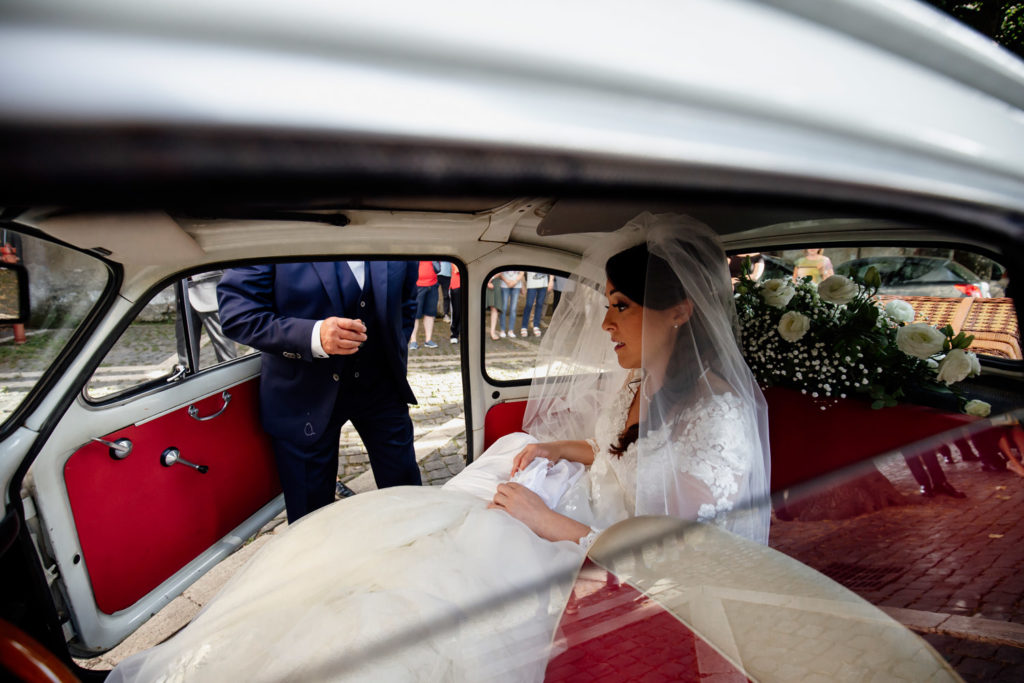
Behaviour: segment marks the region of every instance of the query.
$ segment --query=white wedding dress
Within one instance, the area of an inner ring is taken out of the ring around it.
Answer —
[[[399,487],[357,495],[308,515],[259,552],[183,631],[164,644],[124,661],[109,680],[209,681],[346,680],[371,681],[537,681],[543,678],[550,642],[585,552],[576,542],[547,542],[503,511],[486,507],[498,482],[506,480],[514,457],[533,438],[521,433],[506,436],[442,488]],[[731,507],[750,452],[733,420],[742,412],[734,395],[725,394],[698,400],[676,420],[647,438],[661,440],[654,451],[693,499],[676,501],[673,508],[684,518],[706,518]],[[636,442],[620,458],[609,454],[609,446],[618,436],[638,383],[622,387],[599,421],[594,464],[569,489],[555,509],[599,530],[634,514],[649,482],[638,480]]]

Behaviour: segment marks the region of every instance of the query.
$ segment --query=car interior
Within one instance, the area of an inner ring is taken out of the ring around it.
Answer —
[[[36,245],[29,248],[71,273],[79,300],[32,313],[65,320],[43,349],[34,394],[5,407],[9,424],[40,409],[47,390],[61,389],[55,421],[39,428],[50,437],[26,456],[18,489],[33,546],[6,552],[5,572],[27,576],[50,599],[51,610],[31,616],[28,600],[12,600],[12,616],[57,651],[65,646],[83,662],[108,650],[134,630],[137,612],[154,612],[277,515],[281,508],[268,444],[254,422],[259,355],[243,347],[231,358],[216,358],[204,333],[200,346],[181,353],[174,335],[147,342],[146,334],[182,317],[183,283],[218,269],[269,258],[317,260],[351,252],[365,258],[448,258],[463,271],[462,306],[468,313],[462,344],[442,351],[461,377],[456,395],[445,399],[462,407],[466,438],[461,457],[468,461],[503,434],[520,429],[536,339],[493,341],[482,305],[487,280],[510,267],[563,276],[589,240],[618,227],[642,210],[687,213],[715,227],[730,254],[764,253],[784,266],[811,244],[837,262],[855,257],[897,255],[927,248],[988,261],[1001,297],[958,299],[922,296],[910,303],[930,321],[972,334],[985,372],[969,382],[968,395],[991,402],[994,414],[1018,409],[1023,373],[1012,272],[1020,254],[1018,244],[999,232],[937,216],[863,205],[821,207],[811,202],[703,197],[606,200],[572,195],[562,199],[421,198],[367,199],[314,208],[116,212],[89,210],[7,211],[5,226]],[[863,476],[864,466],[903,471],[896,453],[916,451],[959,453],[996,450],[1003,427],[978,428],[950,402],[872,410],[866,406],[828,410],[785,387],[765,388],[770,408],[775,526],[809,524],[814,496],[843,478]],[[856,558],[817,557],[789,531],[785,536],[791,556],[843,582],[859,564]],[[124,457],[118,447],[126,441],[137,449],[175,447],[185,467]],[[135,538],[162,539],[129,563],[124,560]],[[123,368],[141,347],[146,371],[128,376]],[[890,541],[877,537],[862,550],[868,558]],[[806,458],[806,443],[830,443],[814,458]],[[884,590],[859,592],[884,605]],[[217,451],[215,465],[190,454]],[[173,487],[153,474],[174,473]],[[166,258],[150,257],[156,244]],[[78,550],[62,558],[62,545]],[[209,463],[209,475],[195,472]]]

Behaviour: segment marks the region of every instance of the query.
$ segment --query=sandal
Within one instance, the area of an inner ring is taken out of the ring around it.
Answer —
[[[493,332],[491,332],[490,335],[491,339],[497,341],[495,340],[499,340],[499,339],[498,335]]]
[[[539,327],[534,327],[533,330],[533,334],[538,337],[541,336],[541,331]]]
[[[527,336],[528,332],[527,327],[526,329],[525,327],[520,330],[520,336],[525,337]]]

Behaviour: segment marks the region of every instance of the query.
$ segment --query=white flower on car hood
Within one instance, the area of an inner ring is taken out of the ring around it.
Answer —
[[[895,299],[890,301],[886,304],[884,309],[887,315],[898,322],[905,323],[911,323],[915,318],[916,314],[912,306],[905,301],[899,299]]]
[[[991,405],[987,402],[975,399],[967,402],[964,409],[965,414],[981,417],[986,417],[990,415],[991,411]]]
[[[937,379],[948,385],[961,381],[969,376],[977,375],[980,371],[980,365],[973,353],[966,352],[962,349],[953,349],[939,363]]]
[[[776,308],[784,308],[795,295],[796,290],[792,284],[788,280],[780,279],[771,279],[764,282],[759,291],[760,296],[767,304]]]
[[[923,359],[927,359],[941,351],[946,337],[942,332],[930,325],[922,323],[917,323],[904,326],[897,331],[896,338],[897,347],[906,354]]]
[[[806,316],[798,312],[791,311],[784,314],[781,318],[777,328],[780,335],[788,342],[795,342],[802,338],[810,328],[810,319]]]
[[[850,279],[840,275],[833,275],[821,282],[818,286],[818,293],[820,298],[824,301],[839,305],[847,304],[855,298],[859,291],[858,285]]]

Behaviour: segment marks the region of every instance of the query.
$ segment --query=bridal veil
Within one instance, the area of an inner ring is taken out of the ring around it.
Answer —
[[[739,350],[737,321],[727,261],[716,235],[705,225],[687,216],[643,213],[616,232],[601,238],[584,254],[558,306],[541,345],[524,421],[525,430],[540,440],[585,439],[596,433],[596,421],[626,382],[639,383],[640,415],[638,445],[636,515],[663,515],[711,521],[747,538],[766,544],[770,514],[767,404]],[[602,324],[606,310],[606,264],[609,258],[643,242],[648,249],[644,297],[649,305],[674,293],[686,299],[692,311],[666,347],[665,336],[652,328],[645,313],[641,372],[622,369]],[[661,385],[648,381],[652,364],[667,365]],[[732,477],[710,465],[714,458],[732,460]],[[689,429],[697,421],[702,429]]]

